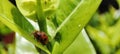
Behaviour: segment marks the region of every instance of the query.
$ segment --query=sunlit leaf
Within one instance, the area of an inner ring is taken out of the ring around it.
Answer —
[[[60,4],[58,10],[56,12],[56,19],[58,24],[60,25],[69,14],[71,13],[81,0],[68,0],[70,1],[66,0],[60,0]]]
[[[35,29],[33,27],[24,16],[20,13],[18,9],[13,6],[8,0],[0,0],[0,21],[10,28],[12,30],[19,33],[20,34],[25,38],[34,44],[38,47],[47,52],[48,54],[49,52],[46,47],[41,44],[35,40],[32,34],[33,33]]]
[[[60,54],[64,53],[64,52],[71,44],[76,38],[83,28],[87,23],[90,19],[91,17],[94,13],[99,5],[101,1],[102,0],[83,0],[81,1],[80,1],[76,8],[72,11],[72,12],[65,20],[60,26],[57,31],[58,32],[57,35],[59,32],[59,36],[61,36],[61,38],[60,43],[58,43],[56,42],[54,49],[53,47],[53,52],[51,53],[56,54]],[[90,11],[88,11],[89,8]]]
[[[85,31],[86,30],[82,30],[82,32],[80,32],[80,33],[73,43],[70,45],[64,53],[65,54],[79,54],[77,53],[84,54],[96,54],[96,52],[91,42],[90,41],[90,40],[87,35]]]

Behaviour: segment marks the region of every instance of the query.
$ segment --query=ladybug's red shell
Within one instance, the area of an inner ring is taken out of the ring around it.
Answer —
[[[47,36],[44,32],[36,31],[32,34],[34,34],[34,36],[37,40],[38,41],[44,45],[46,45],[48,42],[48,37]]]

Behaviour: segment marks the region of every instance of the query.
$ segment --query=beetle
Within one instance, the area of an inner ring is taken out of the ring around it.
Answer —
[[[44,33],[46,32],[35,31],[33,34],[36,40],[43,44],[44,45],[46,45],[48,42],[48,36]]]

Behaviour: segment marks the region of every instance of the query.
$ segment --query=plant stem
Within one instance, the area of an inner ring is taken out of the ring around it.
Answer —
[[[36,10],[37,8],[36,13],[37,11],[37,18],[40,30],[41,31],[46,32],[47,34],[47,30],[46,19],[44,15],[43,10],[41,3],[41,0],[36,0],[37,2]]]
[[[44,15],[43,10],[41,3],[41,0],[36,0],[37,2],[36,10],[38,23],[40,31],[42,31],[46,33],[47,33],[47,30],[46,19]],[[36,48],[40,54],[48,54],[46,52],[41,49],[37,47]]]

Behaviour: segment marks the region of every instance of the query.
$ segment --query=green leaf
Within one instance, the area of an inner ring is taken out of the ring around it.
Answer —
[[[52,39],[55,33],[56,29],[56,28],[53,23],[49,20],[45,20],[47,21],[47,26],[48,30],[47,28],[48,33],[51,37]]]
[[[36,0],[37,4],[36,8],[37,14],[37,20],[41,31],[48,33],[47,32],[47,28],[46,19],[44,15],[42,7],[41,0]]]
[[[56,12],[56,19],[58,24],[60,25],[69,14],[71,13],[81,0],[68,0],[70,1],[66,0],[60,0],[60,4],[58,10]]]
[[[56,41],[54,48],[53,47],[53,52],[51,53],[56,54],[63,54],[64,52],[71,44],[76,38],[86,24],[87,24],[91,17],[94,13],[99,5],[101,1],[102,0],[84,0],[80,1],[76,8],[72,11],[72,12],[65,20],[60,26],[57,30],[56,33],[59,33],[61,37],[60,43],[57,43]]]
[[[47,48],[35,40],[32,34],[35,30],[33,27],[24,16],[20,13],[18,9],[13,6],[8,0],[0,0],[0,21],[10,28],[12,30],[19,33],[20,34],[29,41],[36,45],[36,46],[40,48],[48,53],[50,53]]]
[[[87,35],[85,31],[83,29],[82,32],[80,32],[78,36],[75,40],[70,46],[71,47],[68,47],[66,51],[65,50],[64,54],[79,54],[77,53],[84,54],[96,54],[96,52],[91,42],[90,41],[90,40]]]
[[[0,34],[4,35],[9,33],[12,32],[14,31],[12,31],[6,26],[1,22],[0,23]]]

